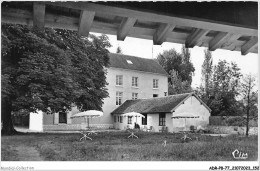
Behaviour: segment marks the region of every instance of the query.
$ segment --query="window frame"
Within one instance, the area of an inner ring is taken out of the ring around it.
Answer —
[[[127,122],[128,124],[132,124],[132,116],[128,116],[128,121]]]
[[[132,100],[134,100],[138,99],[138,93],[136,93],[132,92]]]
[[[120,123],[123,123],[123,116],[120,116]]]
[[[139,80],[138,77],[132,77],[132,87],[138,88],[138,84]]]
[[[159,87],[159,79],[153,79],[153,89],[158,89]]]
[[[147,125],[147,114],[141,114],[145,116],[146,117],[142,118],[142,125]]]
[[[61,111],[57,114],[59,115],[58,124],[67,124],[68,122],[67,116],[67,112],[63,111]],[[61,121],[61,118],[63,118],[64,117],[64,121]],[[64,116],[60,117],[62,116],[60,115],[65,115],[65,118]]]
[[[153,94],[153,98],[159,97],[159,94]],[[155,95],[156,95],[156,96],[155,97]]]
[[[123,92],[119,91],[116,91],[116,105],[121,105],[123,101]]]
[[[159,113],[159,126],[166,126],[166,113]]]
[[[123,75],[116,75],[116,86],[123,86]]]

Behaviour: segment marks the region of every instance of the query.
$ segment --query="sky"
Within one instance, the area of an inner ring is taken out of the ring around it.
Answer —
[[[112,35],[108,35],[110,42],[112,46],[109,50],[110,52],[115,53],[118,46],[120,46],[122,50],[123,54],[152,59],[156,58],[158,54],[162,53],[164,50],[168,50],[174,48],[177,52],[181,53],[182,44],[164,42],[162,45],[153,45],[153,40],[148,40],[136,38],[126,37],[125,41],[117,41],[116,36]],[[251,74],[258,77],[258,54],[250,53],[244,56],[241,55],[241,52],[218,49],[212,52],[213,61],[213,65],[217,64],[219,60],[225,60],[230,63],[232,61],[236,63],[241,70],[242,75]],[[194,48],[190,48],[191,56],[191,61],[195,68],[195,72],[192,79],[192,87],[195,88],[201,85],[201,67],[203,63],[204,59],[204,53],[205,47],[201,47],[195,46]]]

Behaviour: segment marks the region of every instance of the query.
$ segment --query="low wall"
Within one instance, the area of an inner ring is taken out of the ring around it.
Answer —
[[[246,122],[246,118],[245,117],[237,116],[210,116],[209,119],[209,125],[226,126],[245,126]],[[252,127],[257,127],[258,125],[257,119],[253,120],[250,120],[249,122],[249,126]]]
[[[68,131],[73,130],[81,130],[86,129],[87,125],[88,124],[57,124],[55,125],[43,125],[43,131],[57,131],[64,130]],[[95,129],[109,129],[113,128],[113,124],[90,124],[89,127]]]
[[[210,125],[207,127],[210,132],[220,134],[234,134],[245,135],[246,131],[246,127],[232,126],[220,126]],[[249,131],[249,135],[258,135],[258,127],[250,127]]]

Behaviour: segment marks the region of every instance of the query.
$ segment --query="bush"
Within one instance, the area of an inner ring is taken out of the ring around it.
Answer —
[[[245,125],[246,122],[244,118],[239,116],[235,117],[229,117],[224,121],[226,122],[228,126],[245,126],[246,124]]]

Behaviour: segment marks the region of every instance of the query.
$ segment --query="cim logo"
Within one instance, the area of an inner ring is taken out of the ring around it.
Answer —
[[[232,152],[232,154],[235,160],[236,159],[247,159],[248,158],[248,154],[247,153],[243,153],[236,149],[236,150]]]

